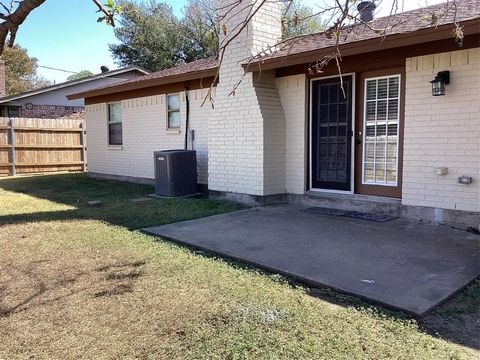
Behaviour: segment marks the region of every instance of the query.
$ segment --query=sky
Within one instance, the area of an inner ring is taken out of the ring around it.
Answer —
[[[112,28],[103,23],[96,23],[98,16],[95,6],[91,0],[48,0],[42,5],[33,11],[21,26],[17,34],[17,43],[28,50],[29,55],[37,58],[39,66],[44,66],[78,72],[82,70],[89,70],[95,73],[100,73],[100,66],[105,65],[111,69],[117,68],[108,49],[108,44],[117,43]],[[51,81],[58,83],[64,81],[71,73],[47,69],[40,67],[37,74]],[[183,7],[188,0],[163,0],[172,6],[176,15],[181,16]],[[404,0],[403,4],[405,11],[426,5],[426,0]],[[383,0],[377,10],[376,16],[388,15],[393,0]],[[332,0],[302,0],[306,4],[314,9]],[[428,0],[429,5],[446,1],[447,0]]]

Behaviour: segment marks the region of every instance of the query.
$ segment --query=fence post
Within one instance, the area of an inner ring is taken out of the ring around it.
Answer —
[[[80,133],[80,142],[82,147],[81,152],[81,159],[83,163],[82,165],[82,169],[85,173],[86,169],[86,164],[85,147],[85,143],[84,139],[85,133],[84,125],[84,121],[83,120],[79,127],[83,130]]]
[[[10,118],[9,120],[10,130],[10,134],[11,154],[12,172],[12,176],[16,175],[16,160],[15,141],[14,121],[14,120]]]

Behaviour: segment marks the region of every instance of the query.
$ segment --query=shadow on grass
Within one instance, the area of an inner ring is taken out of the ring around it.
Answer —
[[[0,215],[0,224],[75,219],[94,219],[125,227],[131,230],[146,227],[188,220],[241,209],[241,205],[230,202],[212,200],[204,198],[172,199],[152,199],[148,201],[133,202],[132,199],[142,198],[154,192],[153,186],[92,179],[85,174],[63,174],[55,175],[9,178],[0,180],[0,188],[7,191],[19,193],[46,200],[51,203],[33,204],[26,208],[23,205],[21,213],[17,213]],[[101,201],[101,207],[90,207],[88,201]],[[58,204],[71,206],[76,209],[58,210]]]
[[[0,297],[0,318],[6,318],[20,312],[62,301],[78,294],[85,293],[94,298],[117,296],[132,292],[136,282],[142,275],[142,268],[146,261],[125,262],[120,264],[106,264],[100,268],[66,274],[63,268],[61,271],[49,267],[50,260],[32,261],[21,267],[11,263],[2,267],[4,272],[16,275],[10,279],[15,283],[5,283],[0,294],[8,292],[8,288],[16,289],[19,285],[25,291],[11,291],[10,298],[16,299],[8,304],[1,304],[5,296]]]
[[[0,224],[61,220],[79,220],[94,219],[125,227],[131,230],[193,219],[241,209],[241,205],[235,203],[205,199],[154,199],[143,202],[132,202],[131,199],[143,197],[153,192],[152,186],[93,179],[84,174],[64,174],[56,175],[0,179],[0,187],[4,190],[50,201],[41,205],[22,206],[22,213],[0,215]],[[477,335],[480,331],[480,281],[477,281],[453,299],[418,321],[422,329],[433,336],[438,336],[450,341],[480,350],[480,341]],[[328,289],[306,289],[307,293],[326,301],[344,307],[355,307],[380,317],[386,316],[401,320],[410,319],[409,315],[369,304],[353,296],[343,295]],[[270,273],[246,264],[223,258],[213,254],[191,249],[204,257],[219,259],[233,266],[258,272],[294,287],[306,287],[294,279]],[[98,292],[98,297],[108,296],[131,291],[130,285],[121,283]],[[25,299],[26,303],[21,303],[6,312],[9,313],[30,303],[45,291],[39,283],[37,292],[33,294],[31,299]],[[132,280],[141,275],[140,271],[127,274],[111,275],[112,280]],[[100,207],[88,207],[88,201],[99,200],[104,204]],[[59,204],[70,206],[74,209],[57,210]]]

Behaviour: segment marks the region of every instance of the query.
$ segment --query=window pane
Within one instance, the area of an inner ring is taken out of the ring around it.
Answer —
[[[397,160],[397,143],[395,142],[391,142],[387,144],[387,163],[394,164],[394,166]]]
[[[178,95],[168,95],[168,110],[171,111],[176,111],[180,110],[180,96]]]
[[[385,79],[379,79],[378,81],[377,98],[379,99],[383,99],[387,98],[387,79],[383,78]]]
[[[375,182],[383,183],[386,181],[385,176],[385,164],[383,163],[375,163]]]
[[[387,102],[386,100],[382,100],[377,102],[377,119],[378,121],[382,121],[386,120],[387,106]]]
[[[20,115],[20,107],[14,106],[8,106],[7,109],[7,116],[10,117],[19,117]]]
[[[376,80],[368,80],[367,83],[367,100],[375,99],[376,97]]]
[[[122,125],[121,123],[117,123],[115,124],[109,124],[109,144],[112,145],[122,145]]]
[[[173,128],[180,128],[181,119],[179,111],[175,111],[173,112],[169,112],[168,117],[168,128],[172,129]]]
[[[398,99],[394,99],[396,100],[389,100],[388,103],[388,119],[391,120],[397,120],[398,116]]]
[[[399,78],[397,77],[392,77],[390,78],[389,79],[389,98],[397,98],[399,95]]]
[[[374,167],[373,163],[365,163],[364,166],[364,181],[367,182],[373,182],[374,180]]]
[[[374,101],[370,101],[366,103],[367,108],[366,113],[366,118],[367,122],[374,121],[375,121],[376,107],[376,102]]]
[[[122,108],[121,103],[111,103],[113,104],[108,104],[108,110],[109,122],[121,122],[122,120]]]
[[[386,178],[387,183],[396,183],[397,179],[397,174],[396,165],[394,164],[387,164],[387,180]]]
[[[375,157],[374,158],[375,153],[374,152],[374,148],[375,144],[373,143],[366,143],[365,146],[365,155],[364,155],[366,163],[367,162],[373,162]]]
[[[398,126],[395,122],[395,124],[388,124],[388,140],[391,141],[395,141],[397,140],[398,132]]]

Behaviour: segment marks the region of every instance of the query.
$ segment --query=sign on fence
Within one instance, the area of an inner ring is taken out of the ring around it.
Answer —
[[[26,118],[0,118],[0,175],[12,175],[26,173],[34,173],[58,171],[86,171],[86,149],[84,120],[80,119],[48,119]]]

